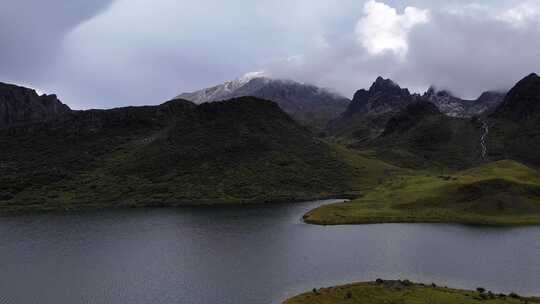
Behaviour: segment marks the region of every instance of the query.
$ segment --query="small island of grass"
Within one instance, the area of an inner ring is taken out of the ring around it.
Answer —
[[[481,166],[447,175],[428,173],[416,173],[395,178],[373,189],[360,198],[349,202],[323,206],[311,211],[304,215],[305,222],[314,224],[327,225],[385,223],[453,223],[495,225],[540,225],[540,172],[514,161],[505,160],[486,164]]]
[[[443,287],[439,287],[434,284],[414,284],[407,280],[403,281],[389,281],[377,280],[376,282],[360,283],[328,288],[314,289],[310,292],[305,293],[285,301],[283,304],[351,304],[357,303],[368,304],[399,303],[406,304],[412,303],[417,304],[427,303],[448,304],[460,303],[463,304],[486,303],[496,304],[529,303],[540,303],[540,298],[529,298],[521,297],[514,293],[508,294],[495,294],[480,287],[475,291],[460,290]]]

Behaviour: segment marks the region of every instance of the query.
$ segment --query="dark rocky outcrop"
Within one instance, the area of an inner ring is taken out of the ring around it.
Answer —
[[[368,141],[380,135],[383,131],[389,118],[393,116],[398,111],[419,98],[419,96],[410,94],[409,89],[404,89],[391,80],[378,77],[372,85],[369,90],[361,89],[356,92],[352,101],[346,111],[338,118],[330,122],[327,127],[328,133],[333,136],[349,138],[357,142],[363,142]]]
[[[345,116],[364,115],[379,115],[402,108],[411,102],[413,98],[408,89],[404,89],[391,80],[378,77],[368,91],[361,89],[355,93],[353,100],[345,113]]]
[[[489,135],[487,138],[486,143],[488,150],[488,155],[490,159],[500,159],[505,158],[517,160],[530,165],[540,167],[540,127],[540,77],[536,74],[530,74],[515,85],[509,92],[504,101],[487,119],[489,126]]]
[[[518,122],[540,117],[540,78],[537,74],[533,73],[518,82],[515,87],[511,89],[501,105],[497,108],[492,116],[493,118],[506,119]]]
[[[504,93],[493,91],[488,91],[481,94],[480,97],[475,100],[467,100],[456,97],[450,92],[446,90],[438,90],[432,86],[428,90],[422,97],[425,100],[433,103],[445,114],[452,117],[470,118],[476,116],[478,116],[491,111],[502,102],[506,94]]]
[[[49,119],[70,112],[70,108],[59,100],[56,95],[38,95],[35,90],[30,89],[10,84],[0,83],[0,128],[2,128]]]
[[[389,119],[384,132],[376,138],[366,143],[357,145],[362,148],[372,148],[383,152],[388,160],[401,160],[406,158],[414,164],[437,163],[452,167],[461,168],[487,161],[510,159],[540,168],[540,97],[540,77],[532,73],[516,84],[506,96],[503,102],[499,104],[500,93],[486,92],[476,101],[469,102],[495,105],[494,109],[484,115],[471,118],[453,117],[441,114],[441,103],[436,104],[440,111],[426,102],[411,104]],[[435,97],[449,101],[446,105],[458,99],[447,92],[430,90],[425,100]]]

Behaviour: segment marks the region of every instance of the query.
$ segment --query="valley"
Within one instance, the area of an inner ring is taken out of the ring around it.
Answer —
[[[540,117],[536,112],[523,112],[523,104],[540,100],[540,77],[532,73],[516,85],[502,102],[496,93],[484,93],[478,100],[499,107],[474,117],[444,114],[439,103],[447,105],[449,93],[435,93],[434,88],[422,96],[410,93],[389,79],[377,78],[370,89],[358,91],[344,113],[330,121],[324,134],[315,134],[313,129],[288,115],[281,104],[249,96],[198,104],[185,100],[175,99],[157,106],[132,107],[103,110],[74,111],[67,109],[43,119],[24,121],[0,129],[0,144],[11,148],[0,151],[0,213],[5,213],[106,208],[268,203],[301,201],[330,198],[351,198],[350,202],[318,208],[305,215],[305,222],[328,225],[391,222],[451,222],[477,224],[519,225],[540,223],[540,180],[536,165],[540,160],[529,148],[540,143],[533,134],[525,138],[513,134],[534,132]],[[260,81],[268,93],[270,83],[275,96],[283,96],[282,92],[303,92],[299,83],[272,81],[266,78],[250,78],[213,90],[217,92],[253,86],[252,81]],[[18,97],[33,92],[20,87],[6,86],[14,110]],[[461,102],[454,97],[452,104]],[[517,120],[524,121],[518,128]]]
[[[519,296],[514,291],[537,295],[538,271],[528,263],[536,257],[518,258],[513,248],[535,243],[540,217],[540,180],[537,130],[540,116],[534,107],[540,99],[540,78],[533,73],[518,83],[501,102],[499,94],[484,93],[480,99],[487,104],[470,106],[471,101],[448,98],[449,93],[411,94],[389,79],[377,78],[370,90],[359,90],[342,114],[322,117],[292,115],[282,102],[241,95],[228,100],[197,103],[177,98],[155,106],[129,107],[101,110],[71,110],[52,95],[38,96],[33,90],[5,84],[0,131],[0,153],[0,211],[3,229],[24,239],[34,232],[45,235],[44,241],[33,244],[68,275],[57,278],[75,292],[67,295],[51,284],[46,291],[20,297],[28,302],[37,294],[48,302],[74,301],[73,297],[127,303],[120,291],[101,296],[102,287],[85,282],[74,285],[69,275],[86,276],[93,269],[83,263],[74,268],[70,263],[81,260],[79,239],[92,240],[105,230],[121,236],[106,241],[107,258],[130,259],[118,266],[167,286],[173,281],[206,284],[217,268],[223,274],[243,270],[245,280],[237,280],[239,285],[249,284],[257,293],[250,293],[237,286],[234,291],[216,281],[215,293],[191,285],[187,294],[173,292],[175,298],[227,303],[246,299],[290,303],[386,303],[400,298],[403,303],[431,302],[444,303],[535,303],[539,299]],[[348,281],[370,281],[375,277],[402,278],[404,273],[419,282],[434,281],[464,288],[485,283],[496,292],[470,291],[402,281],[382,281],[316,289],[294,297],[311,284],[336,285]],[[126,287],[130,294],[141,294],[129,303],[168,303],[167,297],[147,285],[136,289]],[[111,277],[107,284],[117,284],[116,279],[142,285],[138,279],[100,262],[100,254],[84,255]],[[299,84],[264,80],[266,96],[293,96]],[[457,245],[465,262],[472,256],[484,256],[483,261],[455,264],[455,254],[432,256],[433,249],[454,252]],[[262,280],[257,273],[246,274],[263,260],[279,281]],[[11,268],[8,264],[0,269],[13,277],[40,277],[44,273]],[[16,265],[24,248],[17,243],[8,245],[4,258]],[[19,296],[26,287],[16,282],[0,285],[0,293]],[[527,277],[494,275],[508,270],[499,259],[521,261],[511,266]],[[50,236],[56,231],[75,233],[58,248],[47,245],[60,241]],[[183,257],[172,269],[165,261],[176,258],[154,251],[159,247]],[[156,243],[146,251],[125,251],[116,245],[139,248],[139,243]],[[203,256],[209,267],[182,263],[183,259],[199,259]],[[141,268],[142,261],[157,258],[150,269]],[[50,267],[34,257],[32,265],[40,269]],[[321,252],[307,261],[295,255],[312,256],[312,252]],[[192,247],[193,238],[207,245]],[[307,203],[298,202],[337,198],[342,199]],[[225,256],[220,249],[234,243]],[[159,211],[156,207],[183,207]],[[227,259],[230,269],[222,265],[222,258]],[[57,250],[67,250],[67,255],[59,255]],[[30,280],[34,290],[40,283]],[[251,248],[247,256],[241,248]],[[483,109],[471,116],[472,109]],[[488,255],[496,249],[498,256]],[[390,255],[381,259],[380,252]]]

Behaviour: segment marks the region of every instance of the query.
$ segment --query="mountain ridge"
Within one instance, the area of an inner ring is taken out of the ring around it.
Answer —
[[[49,95],[44,94],[40,96],[35,90],[15,85],[0,82],[0,128],[3,128],[52,118],[56,116],[70,112],[70,108],[59,100],[55,94]]]
[[[284,111],[300,122],[309,126],[313,126],[322,128],[330,120],[340,115],[346,108],[350,101],[346,98],[331,90],[322,88],[309,84],[300,83],[292,80],[282,79],[275,79],[256,73],[252,73],[244,76],[233,81],[226,82],[220,85],[190,93],[183,93],[174,98],[180,98],[192,101],[196,103],[212,102],[247,96],[251,96],[276,102]]]
[[[185,100],[170,101],[158,106],[130,107],[107,110],[74,111],[48,120],[0,129],[0,145],[11,149],[0,149],[0,212],[113,207],[176,206],[190,204],[205,204],[282,202],[357,195],[354,189],[372,182],[363,176],[377,176],[396,168],[376,160],[370,160],[316,138],[309,129],[299,124],[283,111],[276,103],[251,97],[197,105]]]
[[[467,100],[454,96],[449,90],[439,90],[432,86],[422,95],[422,98],[434,103],[443,113],[449,116],[454,117],[469,118],[487,113],[493,110],[503,101],[506,94],[498,91],[488,91],[482,92],[478,98],[474,100]]]

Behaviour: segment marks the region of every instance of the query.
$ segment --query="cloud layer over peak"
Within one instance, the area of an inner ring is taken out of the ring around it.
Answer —
[[[448,89],[463,97],[474,97],[485,89],[506,89],[525,74],[540,71],[539,51],[540,47],[540,5],[534,0],[457,0],[449,1],[403,0],[390,1],[374,0],[311,1],[305,0],[264,0],[253,2],[238,0],[225,1],[211,0],[190,1],[186,0],[100,0],[96,1],[70,0],[23,0],[4,4],[0,14],[0,67],[0,81],[28,84],[47,92],[55,92],[73,108],[112,107],[133,104],[156,104],[179,94],[233,79],[250,71],[263,71],[267,74],[334,88],[348,97],[357,89],[368,86],[379,75],[391,78],[414,91],[422,91],[430,85]]]

